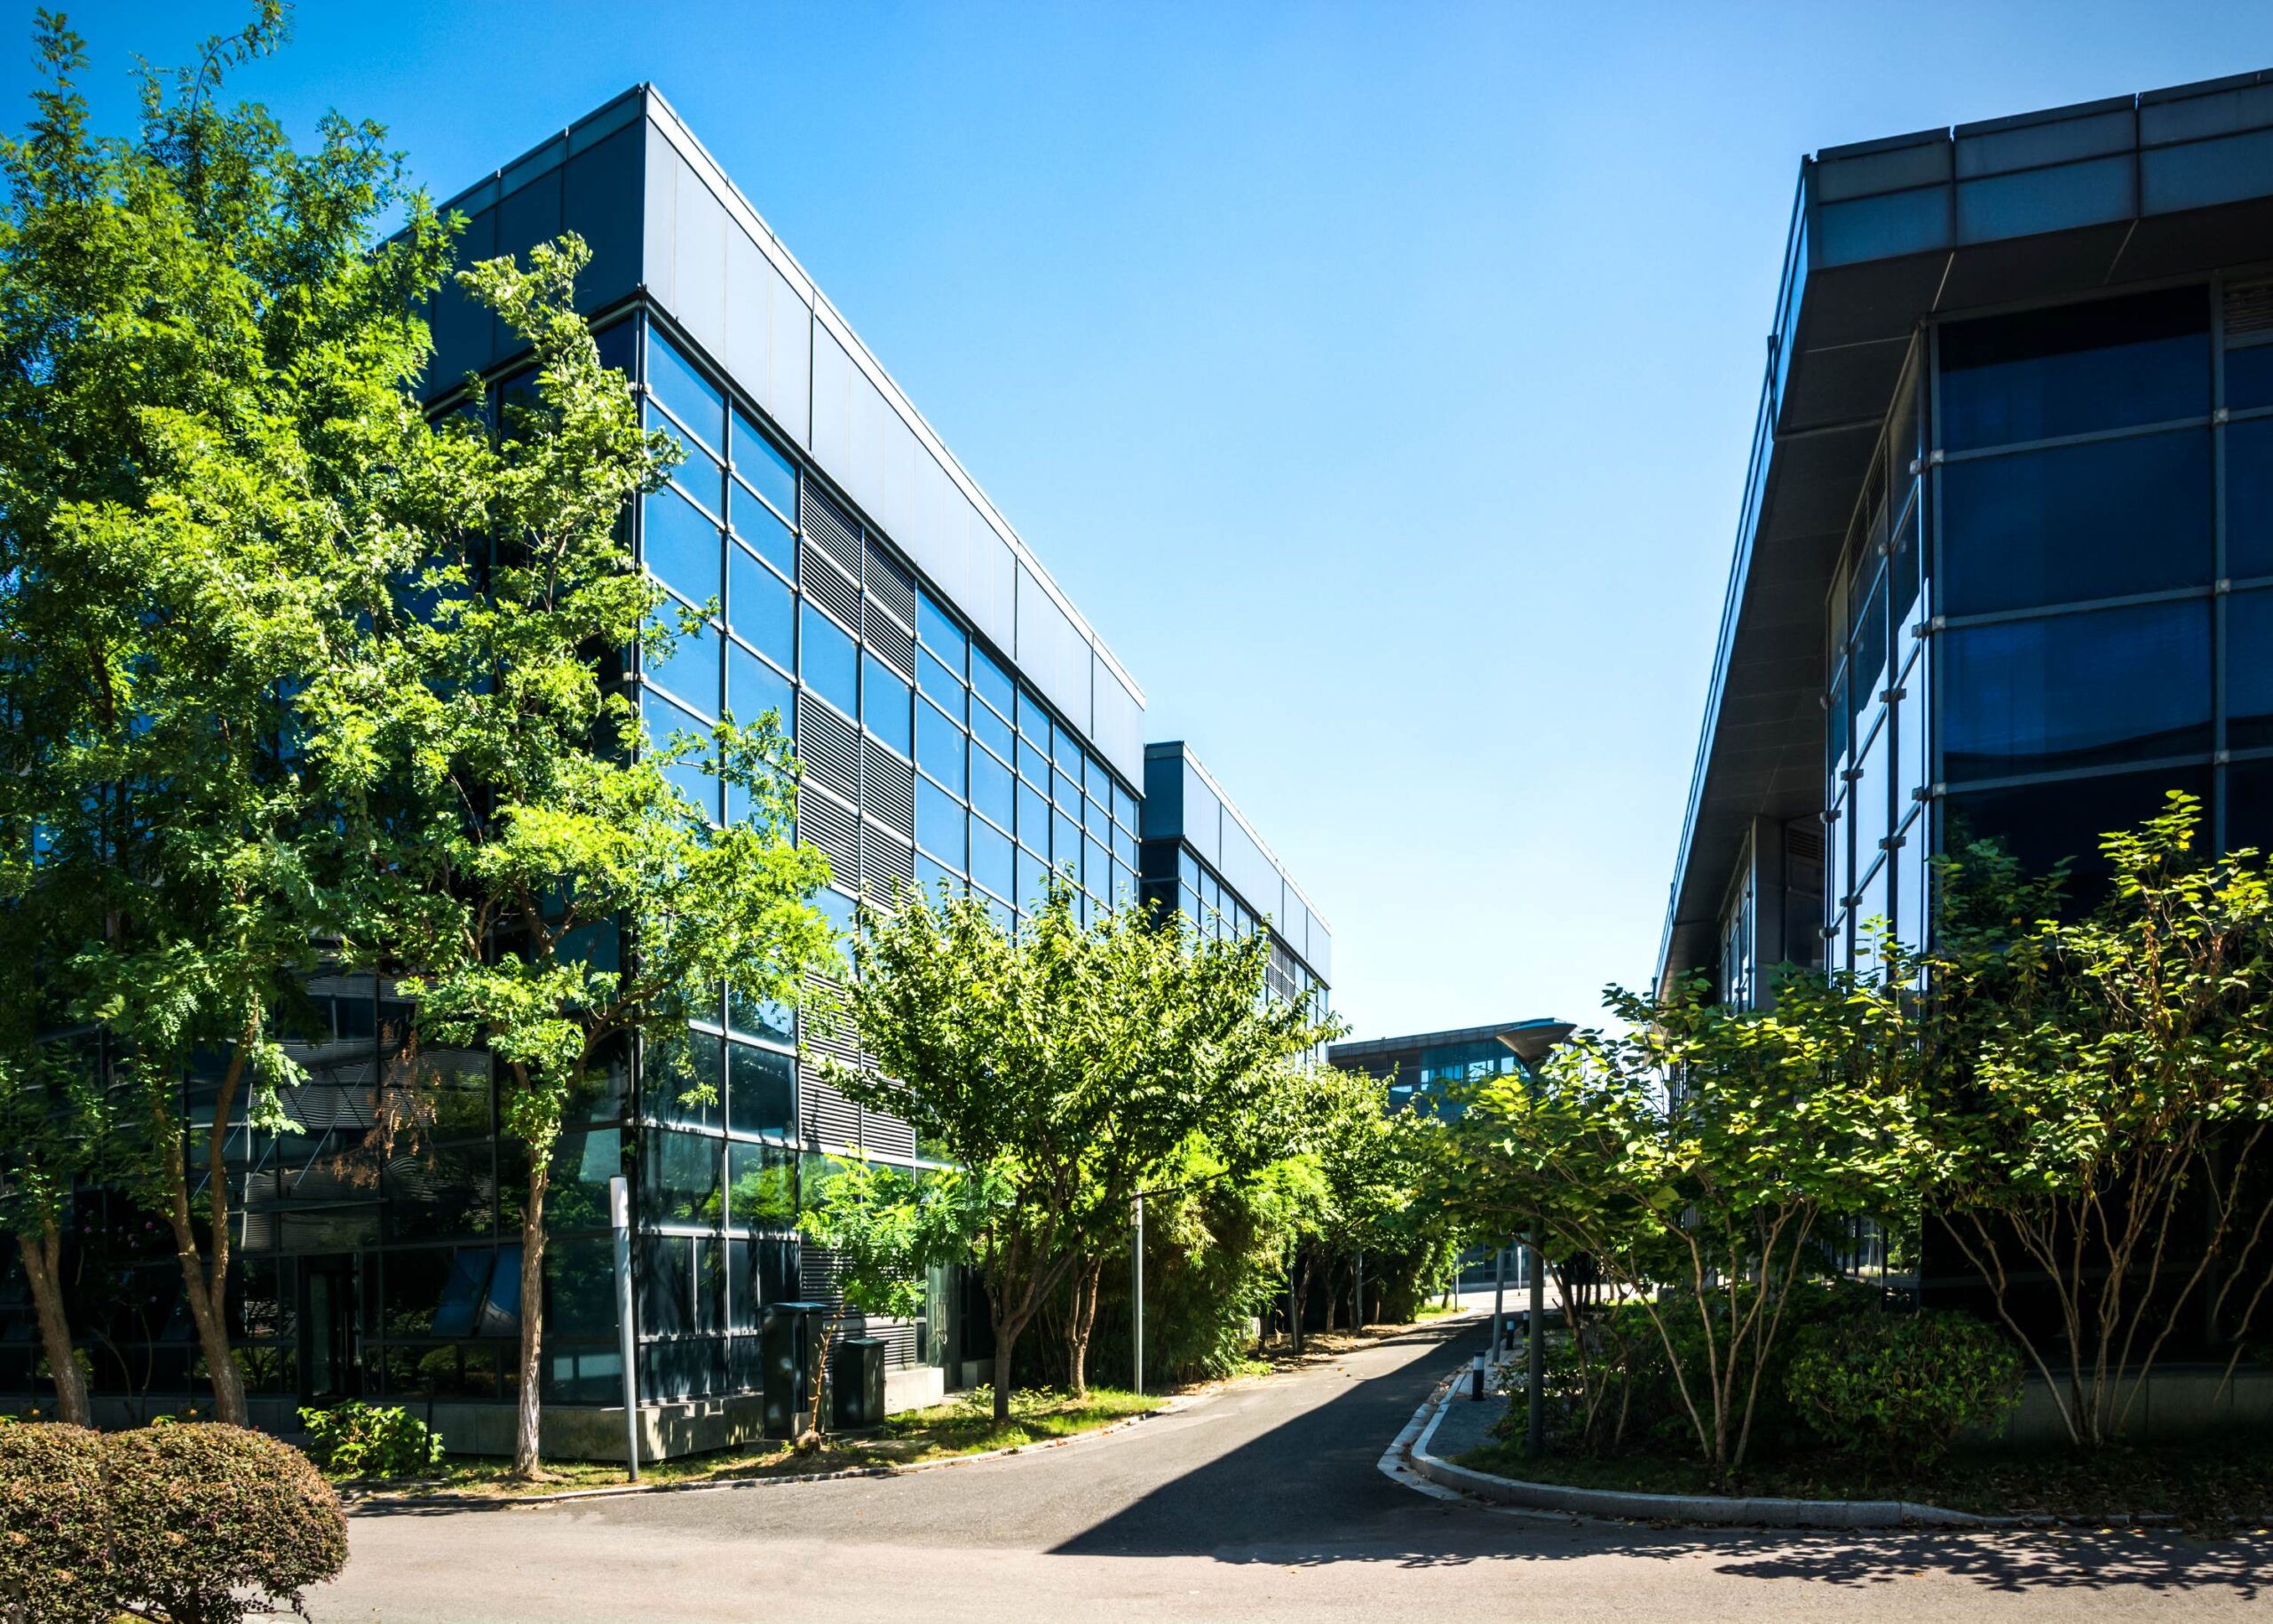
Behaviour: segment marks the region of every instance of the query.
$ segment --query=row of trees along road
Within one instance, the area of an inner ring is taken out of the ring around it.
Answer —
[[[1828,1268],[1830,1232],[1849,1218],[1872,1218],[1910,1244],[1928,1223],[1978,1272],[1984,1297],[2050,1390],[2074,1443],[2091,1447],[2118,1437],[2170,1340],[2190,1325],[2225,1345],[2229,1380],[2273,1287],[2273,885],[2257,852],[2205,858],[2199,804],[2175,792],[2164,813],[2102,841],[2111,879],[2095,906],[2069,901],[2066,869],[2031,877],[1994,843],[1967,843],[1937,867],[1935,947],[1924,955],[1882,939],[1870,970],[1831,975],[1785,971],[1768,1010],[1724,1010],[1700,979],[1651,996],[1611,990],[1618,1030],[1587,1034],[1550,1058],[1538,1083],[1504,1078],[1479,1089],[1449,1136],[1437,1176],[1441,1202],[1485,1232],[1536,1232],[1551,1255],[1588,1259],[1614,1298],[1638,1303],[1659,1342],[1702,1458],[1723,1474],[1741,1467],[1794,1293]]]
[[[139,123],[116,137],[90,130],[81,42],[54,17],[37,25],[45,79],[28,134],[1,145],[0,458],[0,1104],[5,1193],[66,1415],[85,1418],[54,1267],[62,1202],[91,1174],[123,1182],[169,1224],[218,1417],[242,1423],[246,1395],[228,1344],[229,1135],[288,1127],[311,972],[408,969],[430,1042],[483,1045],[495,1058],[503,1122],[527,1146],[515,1469],[537,1470],[546,1183],[563,1111],[635,1037],[671,1032],[725,980],[757,997],[784,996],[830,954],[831,931],[809,900],[827,866],[788,841],[796,772],[771,717],[721,723],[711,738],[645,741],[634,707],[605,680],[605,652],[674,635],[621,537],[625,504],[663,480],[678,448],[645,430],[622,376],[605,370],[572,295],[585,250],[574,239],[455,274],[535,351],[536,375],[492,412],[481,392],[433,420],[417,393],[432,350],[424,311],[449,276],[458,220],[439,218],[375,126],[328,117],[314,151],[297,152],[265,110],[221,101],[226,72],[282,42],[282,5],[265,0],[254,23],[173,76],[144,71]],[[670,768],[694,758],[739,788],[750,815],[720,832],[671,784]],[[395,1125],[416,1135],[422,1068],[408,1052]]]

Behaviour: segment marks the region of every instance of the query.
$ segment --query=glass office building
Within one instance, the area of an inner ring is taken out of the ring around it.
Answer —
[[[2252,75],[1823,151],[1802,167],[1736,550],[1660,957],[1660,980],[1707,969],[1725,998],[1754,1002],[1778,962],[1869,967],[1877,919],[1915,946],[1929,929],[1932,855],[1967,837],[1996,836],[2035,868],[2071,857],[2085,896],[2098,882],[2097,834],[2156,812],[2174,788],[2198,795],[2225,845],[2273,846],[2273,75]]]
[[[1322,1017],[1330,1010],[1331,931],[1292,877],[1185,743],[1170,741],[1146,745],[1141,833],[1141,893],[1152,907],[1178,909],[1199,934],[1219,938],[1267,929],[1272,945],[1267,979],[1273,994],[1287,998],[1315,992],[1314,1010]]]
[[[686,458],[632,519],[638,557],[681,610],[717,612],[669,654],[642,648],[622,673],[655,738],[775,711],[805,765],[797,837],[827,853],[836,881],[821,901],[843,923],[860,899],[888,906],[909,883],[978,896],[1007,926],[1040,901],[1053,872],[1075,884],[1083,916],[1136,898],[1147,769],[1141,692],[1040,562],[662,99],[644,86],[612,102],[444,206],[466,217],[463,260],[519,251],[574,230],[593,250],[577,292],[607,360],[636,382],[647,420],[683,442]],[[384,1085],[413,1012],[388,981],[339,978],[314,987],[325,1027],[295,1048],[311,1079],[286,1101],[302,1132],[233,1134],[225,1167],[242,1229],[233,1315],[259,1419],[289,1427],[295,1405],[347,1396],[440,1407],[453,1447],[503,1451],[513,1391],[526,1152],[499,1128],[486,1056],[423,1056],[449,1079],[415,1134],[386,1121]],[[926,1160],[907,1121],[846,1101],[799,1052],[864,1063],[844,1039],[800,1032],[795,1011],[725,989],[674,1055],[627,1052],[558,1146],[550,1181],[544,1375],[550,1448],[621,1450],[575,1410],[619,1403],[621,1379],[606,1207],[607,1180],[622,1173],[634,1188],[636,1323],[641,1399],[670,1411],[665,1447],[702,1447],[754,1430],[759,1320],[769,1303],[828,1295],[831,1263],[800,1248],[793,1231],[800,1200],[827,1155],[851,1152],[908,1166]],[[90,1192],[74,1240],[100,1396],[133,1411],[198,1389],[195,1350],[165,1231],[110,1193]],[[434,309],[433,405],[497,412],[529,373],[503,324],[450,289]],[[888,1340],[894,1402],[934,1397],[963,1358],[946,1287],[925,1319],[869,1328]],[[36,1392],[36,1336],[20,1277],[0,1302],[0,1386]],[[682,784],[715,820],[744,815],[715,780],[690,771]],[[1269,892],[1239,891],[1251,915],[1280,917],[1295,888],[1273,869]],[[1287,973],[1322,978],[1303,903]],[[212,1091],[191,1087],[192,1151],[202,1156]],[[686,1071],[715,1086],[712,1104],[685,1105]]]
[[[1573,1032],[1572,1024],[1549,1018],[1534,1019],[1410,1035],[1345,1042],[1328,1046],[1327,1061],[1337,1068],[1385,1080],[1392,1109],[1439,1110],[1446,1090],[1508,1075],[1532,1076],[1548,1050]]]

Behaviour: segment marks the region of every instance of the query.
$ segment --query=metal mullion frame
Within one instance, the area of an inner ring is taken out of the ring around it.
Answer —
[[[2016,441],[1961,450],[1933,449],[1930,458],[1946,464],[1986,461],[2000,457],[2183,432],[2212,425],[2214,412],[2206,412],[2189,416],[2022,441]]]
[[[1967,780],[1960,783],[1937,782],[1935,787],[1937,796],[2084,781],[2103,778],[2213,765],[2216,757],[2213,752],[2199,752],[2124,762],[2099,764],[2084,767],[2037,772]]]
[[[2213,597],[2219,591],[2214,582],[2200,586],[2168,588],[2104,598],[1943,617],[1935,623],[1936,631],[1952,631],[2017,622],[2055,618],[2115,609],[2191,600]]]
[[[2210,291],[2211,314],[2212,416],[2210,471],[2213,519],[2213,579],[2215,595],[2212,611],[2212,792],[2210,811],[2214,852],[2223,852],[2227,844],[2227,687],[2229,598],[2231,587],[2228,571],[2226,479],[2228,414],[2225,409],[2224,273],[2213,277]]]

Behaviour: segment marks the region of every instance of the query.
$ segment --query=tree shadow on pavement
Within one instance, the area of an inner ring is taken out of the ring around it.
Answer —
[[[1697,1563],[1728,1576],[1861,1588],[1925,1574],[1955,1576],[1987,1590],[2214,1592],[2255,1600],[2273,1566],[2273,1540],[2260,1533],[2200,1541],[2174,1531],[2033,1530],[1963,1534],[1923,1531],[1874,1533],[1729,1530],[1581,1521],[1561,1516],[1508,1512],[1430,1498],[1389,1478],[1377,1469],[1382,1454],[1453,1361],[1423,1356],[1378,1376],[1351,1381],[1346,1391],[1155,1489],[1053,1549],[1050,1555],[1135,1557],[1203,1556],[1227,1563],[1314,1566],[1356,1561],[1424,1567],[1625,1557]],[[1403,1333],[1393,1342],[1469,1354],[1483,1334],[1473,1321]]]

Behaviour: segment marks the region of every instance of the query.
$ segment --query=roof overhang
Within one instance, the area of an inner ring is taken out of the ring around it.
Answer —
[[[1715,957],[1717,919],[1754,820],[1808,816],[1821,812],[1825,604],[1850,517],[1913,338],[1922,321],[1953,312],[2058,299],[2273,259],[2273,70],[2234,78],[1826,150],[1802,162],[1738,533],[1659,955],[1659,983]]]
[[[1572,1024],[1549,1018],[1415,1034],[1350,1042],[1330,1045],[1327,1058],[1335,1066],[1362,1066],[1365,1061],[1417,1050],[1497,1041],[1528,1065],[1535,1064],[1556,1043],[1566,1040],[1575,1029]]]

